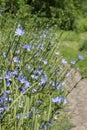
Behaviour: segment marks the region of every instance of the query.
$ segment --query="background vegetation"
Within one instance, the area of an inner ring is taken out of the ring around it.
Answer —
[[[0,62],[0,120],[1,124],[0,125],[0,130],[10,130],[8,129],[17,130],[17,129],[24,130],[70,130],[72,126],[69,121],[69,115],[63,111],[67,103],[66,96],[68,92],[65,88],[65,82],[66,78],[69,78],[69,72],[71,68],[67,68],[66,63],[72,64],[70,65],[79,71],[80,71],[83,77],[87,77],[87,1],[77,0],[16,0],[0,0]],[[81,58],[79,60],[78,54]]]
[[[30,18],[35,17],[39,17],[38,21],[36,20],[38,24],[38,25],[42,25],[40,23],[43,23],[43,20],[41,21],[41,18],[44,19],[44,22],[46,22],[47,24],[48,20],[51,25],[57,24],[61,29],[72,30],[77,29],[75,30],[82,31],[86,31],[87,29],[87,17],[86,19],[87,13],[87,1],[77,0],[52,0],[54,1],[50,0],[11,0],[13,1],[7,0],[1,0],[0,5],[1,12],[6,13],[4,14],[8,13],[13,14],[13,17],[21,17],[19,18],[24,19],[30,17]]]

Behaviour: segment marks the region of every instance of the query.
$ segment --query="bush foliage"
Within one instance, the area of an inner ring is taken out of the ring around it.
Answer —
[[[7,0],[1,0],[1,6],[0,4],[1,12],[9,13],[8,12],[15,15],[16,17],[19,16],[22,18],[31,17],[33,17],[35,15],[38,17],[43,17],[48,18],[52,20],[53,21],[49,23],[51,23],[55,22],[54,23],[58,24],[58,26],[62,29],[72,29],[74,28],[73,24],[74,25],[75,20],[78,16],[79,15],[83,13],[84,12],[85,12],[84,15],[86,15],[86,8],[87,10],[86,1],[85,3],[80,0],[72,1],[74,0],[60,0],[62,1],[58,0],[52,0],[54,1],[48,0],[11,0],[13,1]]]

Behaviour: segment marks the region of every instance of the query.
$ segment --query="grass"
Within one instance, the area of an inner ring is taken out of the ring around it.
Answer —
[[[55,123],[54,121],[54,126],[49,129],[51,130],[69,130],[74,127],[73,124],[69,123],[68,124],[69,116],[67,114],[63,113],[61,114],[59,115],[61,116],[59,116],[57,121]]]
[[[82,33],[78,33],[73,31],[64,31],[60,39],[60,44],[59,49],[61,53],[63,56],[64,57],[65,57],[67,61],[68,59],[69,64],[72,60],[77,60],[78,55],[80,55],[84,56],[84,60],[79,62],[75,65],[75,68],[79,68],[81,73],[83,77],[87,77],[87,50],[81,51],[80,52],[80,48],[86,39],[87,35],[87,32]],[[57,32],[57,34],[59,33],[61,32]]]

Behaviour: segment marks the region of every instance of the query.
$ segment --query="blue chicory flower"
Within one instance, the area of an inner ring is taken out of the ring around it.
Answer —
[[[27,79],[26,77],[22,77],[18,76],[18,79],[21,83],[22,84],[26,83]]]
[[[20,102],[20,103],[19,107],[22,108],[23,108],[23,102]]]
[[[50,84],[53,86],[55,86],[55,82],[51,80],[50,79]]]
[[[36,89],[32,89],[32,93],[34,93],[38,91]]]
[[[68,64],[67,63],[66,59],[62,59],[62,61],[60,61],[64,64]]]
[[[27,44],[22,47],[28,50],[26,51],[30,51],[32,47],[33,46]]]
[[[30,82],[26,81],[25,84],[25,88],[31,87],[30,86]]]
[[[31,68],[27,63],[26,67],[29,71]]]
[[[16,117],[18,118],[16,119],[20,119],[21,115],[20,117],[20,113],[18,113]]]
[[[17,49],[16,54],[20,54],[20,50],[18,50]]]
[[[41,82],[39,84],[40,86],[46,83],[47,82],[47,78],[46,77],[42,77],[41,80]]]
[[[44,50],[44,47],[41,43],[38,47],[39,49]]]
[[[37,76],[33,74],[31,75],[32,79],[38,79],[38,76]]]
[[[0,76],[0,80],[4,79],[2,78],[4,77]]]
[[[12,92],[10,90],[6,90],[5,92],[6,94],[10,94]]]
[[[52,121],[50,119],[47,123],[48,126],[53,126]]]
[[[12,72],[9,71],[8,73],[6,70],[5,75],[5,77],[6,79],[11,80],[12,74],[13,76]]]
[[[61,96],[59,96],[55,98],[52,98],[52,102],[55,103],[59,103],[63,102],[64,98]]]
[[[2,117],[4,115],[0,113],[0,117]],[[0,15],[1,17],[1,13]]]
[[[53,73],[58,74],[60,73],[59,70],[54,70],[56,71]]]
[[[31,117],[32,116],[32,112],[30,112],[32,111],[28,112],[28,117]]]
[[[59,52],[55,52],[55,55],[59,55],[61,53]]]
[[[84,57],[80,55],[78,55],[78,59],[80,60],[84,60]]]
[[[0,107],[0,114],[4,112],[4,108],[2,107]]]
[[[44,34],[39,37],[41,38],[46,38],[46,34]]]
[[[76,61],[71,61],[71,64],[75,65],[76,63]]]
[[[18,70],[14,70],[12,73],[13,75],[17,75],[18,74]]]
[[[13,59],[13,60],[15,63],[19,63],[19,59],[16,55]]]
[[[62,85],[61,83],[57,83],[56,86],[57,89],[60,89]]]
[[[42,62],[46,65],[47,64],[47,60],[45,60]]]
[[[24,34],[24,30],[23,29],[18,27],[15,32],[15,36],[22,36]]]
[[[44,77],[42,78],[41,79],[41,83],[44,84],[46,83],[47,79],[48,78]]]
[[[22,74],[22,70],[20,70],[19,74],[19,78]]]
[[[28,115],[26,113],[24,116],[24,119],[27,119],[28,117]]]
[[[71,73],[69,72],[68,72],[65,77],[71,77]]]
[[[58,118],[58,116],[56,115],[54,115],[54,119],[57,120]]]
[[[26,91],[24,87],[23,86],[21,92],[24,94]]]
[[[9,102],[13,102],[13,98],[10,98],[9,96]]]
[[[5,59],[6,57],[6,52],[3,52],[3,55]]]
[[[12,85],[11,84],[11,83],[8,79],[6,82],[7,87],[8,86]]]
[[[41,54],[37,53],[33,56],[37,57]]]
[[[37,75],[41,75],[42,73],[42,69],[37,70],[34,71]]]
[[[63,104],[64,102],[64,105],[68,103],[67,99],[64,99]]]

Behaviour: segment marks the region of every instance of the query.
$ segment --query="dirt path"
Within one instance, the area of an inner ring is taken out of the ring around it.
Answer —
[[[71,117],[70,121],[76,126],[70,130],[87,130],[87,79],[81,79],[81,77],[78,73],[77,76],[78,74],[77,79],[79,82],[77,82],[75,88],[74,87],[68,96],[68,103],[69,101],[68,109],[69,114],[70,112]],[[75,74],[73,82],[72,79],[70,82],[73,83],[74,80],[77,78],[75,78],[76,74]]]

